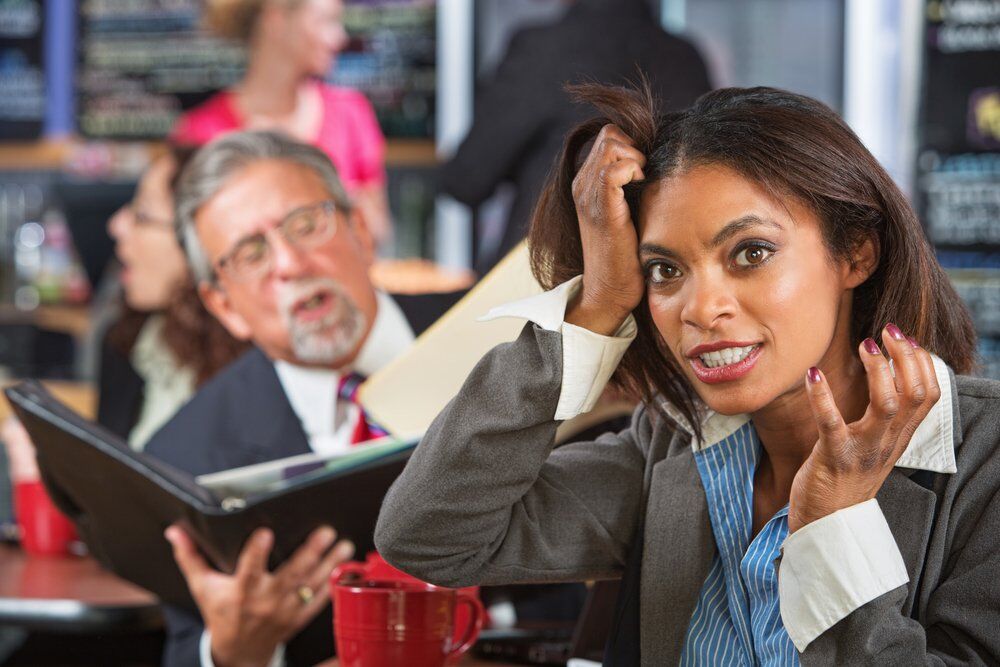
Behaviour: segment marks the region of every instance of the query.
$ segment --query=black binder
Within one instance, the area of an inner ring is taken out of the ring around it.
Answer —
[[[235,495],[216,493],[199,484],[192,475],[132,449],[117,436],[84,419],[51,396],[39,383],[30,380],[5,390],[10,403],[35,444],[41,477],[55,504],[73,520],[92,555],[108,569],[159,596],[165,602],[196,609],[162,531],[179,521],[207,556],[221,571],[232,572],[245,539],[258,527],[270,527],[276,534],[271,567],[287,559],[315,527],[332,524],[340,537],[354,541],[360,556],[373,549],[373,532],[382,499],[408,459],[415,443],[400,443],[381,455],[345,469],[327,469],[319,462],[303,467],[298,456],[289,469],[300,473],[277,484],[266,485],[258,491]]]

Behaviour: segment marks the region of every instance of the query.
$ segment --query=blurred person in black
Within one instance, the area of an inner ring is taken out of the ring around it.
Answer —
[[[505,55],[491,79],[476,88],[473,124],[453,158],[441,168],[441,191],[474,208],[490,197],[501,183],[511,183],[517,189],[499,246],[477,258],[474,267],[481,276],[525,236],[530,213],[569,128],[586,119],[586,110],[574,104],[563,89],[564,84],[583,81],[617,83],[643,72],[667,111],[685,108],[711,87],[705,63],[692,44],[663,30],[644,0],[574,0],[562,19],[552,24],[520,30],[511,39]]]

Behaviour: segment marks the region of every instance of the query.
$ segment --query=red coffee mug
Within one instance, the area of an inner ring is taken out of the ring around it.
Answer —
[[[339,566],[332,574],[335,580],[341,581],[347,577],[354,577],[354,580],[405,581],[410,582],[427,583],[394,567],[384,560],[378,552],[372,551],[367,554],[364,563],[350,561]],[[470,607],[466,605],[459,605],[456,611],[454,622],[455,630],[453,637],[455,643],[461,643],[465,630],[472,619]],[[479,587],[474,586],[461,589],[468,592],[479,599]],[[484,611],[482,626],[488,627],[490,623],[489,611]],[[449,660],[447,664],[452,664],[458,661],[458,657]]]
[[[340,667],[442,667],[468,651],[477,639],[482,626],[484,611],[477,597],[467,591],[439,587],[416,581],[358,579],[358,568],[349,568],[351,576],[343,576],[345,568],[341,567],[331,576],[331,595],[334,606],[334,630]],[[456,641],[456,607],[467,606],[470,611],[468,623]]]
[[[59,511],[50,499],[41,481],[19,481],[15,483],[14,496],[16,520],[20,528],[21,544],[26,552],[35,555],[67,555],[71,553],[70,546],[79,539],[74,524]]]

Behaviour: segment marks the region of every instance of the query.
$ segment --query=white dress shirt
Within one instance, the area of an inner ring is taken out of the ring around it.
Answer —
[[[779,600],[783,624],[797,649],[802,652],[813,640],[862,605],[910,581],[901,555],[876,498],[827,515],[795,532],[785,539],[779,573]],[[638,331],[631,314],[613,337],[603,336],[563,321],[567,305],[580,288],[582,276],[578,276],[548,292],[495,308],[484,318],[515,317],[526,319],[547,330],[561,332],[563,340],[563,378],[555,419],[567,420],[592,408]],[[942,396],[921,423],[895,466],[950,474],[957,471],[954,451],[951,377],[942,359],[931,355]],[[702,424],[703,439],[691,445],[696,451],[717,444],[749,420],[749,415],[722,415],[708,410]],[[674,407],[665,403],[663,407],[683,427],[688,424]]]
[[[295,413],[301,422],[311,449],[318,454],[329,455],[347,451],[351,445],[351,439],[359,414],[359,407],[338,397],[339,382],[343,372],[356,372],[364,376],[374,374],[407,350],[414,340],[414,334],[400,308],[392,298],[383,292],[377,292],[377,310],[374,323],[351,369],[345,371],[299,366],[283,361],[275,361],[275,368],[281,385]],[[211,635],[206,629],[202,635],[199,648],[202,667],[214,667],[211,655]],[[267,667],[281,667],[284,663],[284,645],[279,645]]]

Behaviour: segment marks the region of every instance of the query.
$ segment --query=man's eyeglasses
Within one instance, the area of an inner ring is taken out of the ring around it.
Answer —
[[[294,210],[278,223],[273,229],[291,246],[302,249],[318,246],[333,237],[337,228],[337,211],[342,210],[334,201],[324,201]],[[264,232],[258,232],[240,240],[214,264],[217,270],[236,280],[247,281],[267,274],[272,268],[274,251]]]

